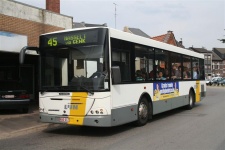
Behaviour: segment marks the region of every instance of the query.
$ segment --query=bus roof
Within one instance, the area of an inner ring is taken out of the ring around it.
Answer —
[[[161,42],[151,39],[137,35],[126,32],[112,28],[108,27],[87,27],[83,28],[76,28],[64,30],[54,32],[43,34],[42,35],[54,34],[59,33],[69,32],[83,30],[102,28],[107,28],[109,31],[109,35],[114,38],[119,39],[126,41],[132,42],[138,44],[160,49],[178,53],[199,58],[203,58],[204,60],[204,55],[200,53],[195,52],[190,50],[172,45],[165,43]]]
[[[165,43],[161,42],[151,39],[137,35],[132,34],[127,32],[125,32],[118,30],[110,28],[110,35],[111,37],[123,40],[132,42],[143,45],[164,50],[168,50],[169,51],[178,53],[183,54],[200,58],[204,58],[204,55],[200,53],[195,52],[184,48],[179,47]]]

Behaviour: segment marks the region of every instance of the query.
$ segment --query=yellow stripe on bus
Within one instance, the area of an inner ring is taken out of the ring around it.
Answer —
[[[83,125],[84,118],[85,114],[86,102],[88,94],[87,92],[73,92],[72,94],[71,101],[71,105],[70,109],[69,120],[68,124],[79,125]]]
[[[196,102],[199,102],[200,100],[200,81],[196,81]]]

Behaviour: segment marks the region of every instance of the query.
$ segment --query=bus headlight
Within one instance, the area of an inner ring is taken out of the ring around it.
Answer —
[[[107,115],[108,114],[106,109],[102,108],[98,108],[94,109],[91,109],[88,113],[88,115]]]

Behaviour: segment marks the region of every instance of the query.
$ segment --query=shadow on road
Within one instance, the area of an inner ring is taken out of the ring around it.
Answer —
[[[64,125],[60,125],[54,128],[47,129],[43,131],[43,132],[51,134],[67,135],[82,136],[89,136],[98,137],[111,136],[115,134],[119,134],[119,133],[128,131],[129,130],[134,130],[137,128],[139,128],[134,125],[134,123],[129,123],[127,124],[115,127],[90,127],[80,126]],[[149,124],[152,122],[156,122],[159,120],[176,115],[185,111],[189,112],[189,110],[185,110],[184,108],[179,108],[159,114],[155,115],[152,120],[150,120],[148,124]],[[202,104],[196,104],[195,108],[200,106]],[[145,126],[140,127],[143,128],[145,128]]]

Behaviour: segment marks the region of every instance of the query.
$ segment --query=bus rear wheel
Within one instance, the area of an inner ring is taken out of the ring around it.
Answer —
[[[191,90],[189,93],[189,103],[186,107],[186,109],[190,110],[194,107],[195,103],[195,97],[193,92]]]
[[[138,126],[142,126],[146,124],[148,122],[149,116],[150,111],[149,106],[147,99],[148,98],[143,97],[139,102],[138,107],[138,120],[136,121],[136,125]]]

